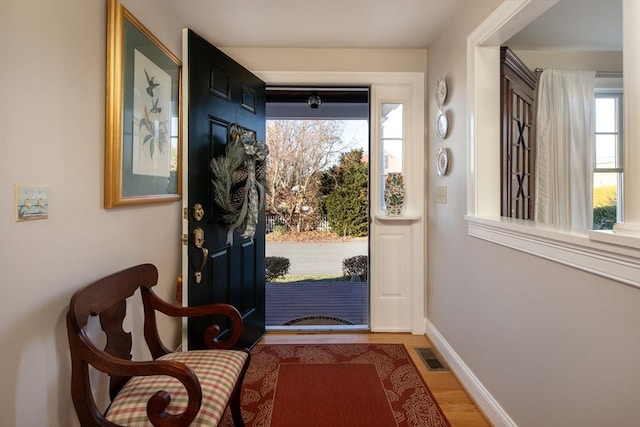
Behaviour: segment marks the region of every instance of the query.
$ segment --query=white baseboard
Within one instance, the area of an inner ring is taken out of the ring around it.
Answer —
[[[449,344],[430,321],[426,319],[426,334],[428,338],[445,360],[460,382],[482,412],[495,427],[517,427],[517,425],[509,416]]]

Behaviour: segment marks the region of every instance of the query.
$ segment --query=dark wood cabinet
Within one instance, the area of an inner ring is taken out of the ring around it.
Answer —
[[[501,78],[501,216],[524,219],[534,219],[534,206],[536,161],[534,132],[535,116],[534,105],[536,85],[536,75],[507,47],[502,47],[500,56],[501,64],[500,68]]]

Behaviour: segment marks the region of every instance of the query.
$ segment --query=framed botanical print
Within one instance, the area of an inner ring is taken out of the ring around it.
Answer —
[[[181,198],[181,153],[180,110],[181,64],[178,58],[172,53],[122,5],[116,0],[108,0],[107,53],[107,79],[105,140],[105,208],[127,205],[174,201]]]

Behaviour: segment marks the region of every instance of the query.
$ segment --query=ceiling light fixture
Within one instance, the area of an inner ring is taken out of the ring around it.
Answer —
[[[311,95],[308,99],[308,101],[307,101],[309,105],[312,109],[317,109],[321,105],[322,101],[319,95]]]

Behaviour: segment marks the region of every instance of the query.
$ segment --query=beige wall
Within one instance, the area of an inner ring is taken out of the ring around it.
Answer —
[[[432,131],[428,132],[428,234],[429,320],[502,408],[518,426],[640,426],[640,289],[629,286],[468,236],[464,219],[467,193],[466,116],[468,109],[466,88],[466,38],[492,9],[491,2],[478,2],[452,24],[428,50],[428,110],[427,125],[434,122],[436,108],[432,93],[438,75],[447,76],[450,90],[446,108],[451,116],[450,137],[444,142],[437,141]],[[435,153],[441,145],[451,149],[450,174],[438,178],[433,167]],[[433,197],[437,186],[447,186],[448,204],[436,204]]]
[[[63,1],[57,0],[15,1],[1,0],[0,6],[0,209],[0,412],[3,426],[69,426],[78,424],[70,400],[69,384],[70,374],[65,322],[66,307],[73,291],[104,274],[142,262],[154,262],[160,269],[159,294],[172,298],[180,264],[180,203],[107,210],[103,209],[106,13],[106,0]],[[173,52],[180,53],[181,23],[163,7],[149,7],[149,2],[128,0],[124,2]],[[49,220],[14,223],[14,188],[16,184],[50,184]],[[163,322],[163,336],[177,344],[177,323]]]
[[[274,48],[222,48],[223,51],[249,69],[255,72],[266,71],[288,71],[311,72],[323,71],[340,72],[424,72],[426,67],[426,51],[422,49],[325,49]]]

